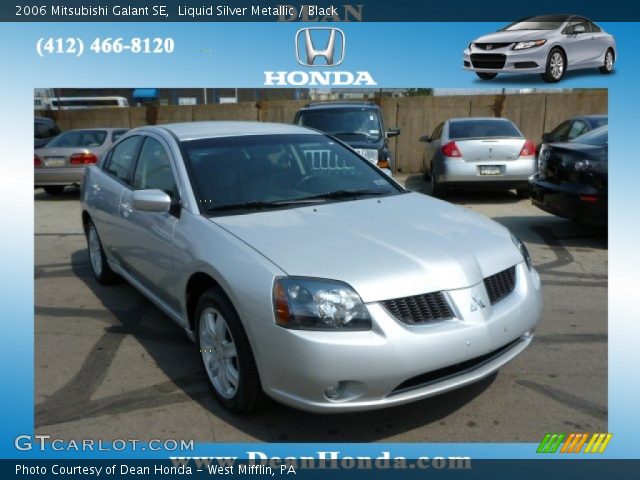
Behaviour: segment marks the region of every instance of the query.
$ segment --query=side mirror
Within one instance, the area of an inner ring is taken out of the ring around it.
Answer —
[[[429,143],[431,140],[429,136],[430,135],[424,135],[419,138],[419,141],[422,142]]]
[[[137,190],[132,193],[132,202],[133,208],[140,211],[161,213],[168,212],[171,206],[171,197],[163,191],[155,189],[150,189],[146,190]]]
[[[542,142],[545,143],[550,143],[552,139],[550,133],[544,133],[542,136]]]
[[[390,128],[386,133],[387,138],[391,138],[397,136],[401,133],[401,129],[396,127],[394,128]]]
[[[585,33],[586,30],[585,29],[584,25],[576,25],[573,30],[574,35],[575,34],[578,34]]]

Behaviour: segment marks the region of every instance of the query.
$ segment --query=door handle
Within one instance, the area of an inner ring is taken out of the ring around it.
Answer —
[[[99,184],[97,183],[93,183],[91,186],[93,192],[96,193],[100,192],[101,189]]]

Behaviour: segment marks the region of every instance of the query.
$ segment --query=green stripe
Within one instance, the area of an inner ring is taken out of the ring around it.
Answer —
[[[536,453],[543,453],[544,448],[548,441],[551,436],[550,432],[549,434],[548,432],[544,437],[537,450],[536,449]]]
[[[559,434],[557,439],[555,443],[551,448],[549,453],[555,453],[561,444],[562,440],[564,439],[566,435],[563,433],[561,434]]]
[[[555,433],[553,434],[552,434],[550,439],[546,445],[542,453],[550,453],[550,449],[558,436],[559,435]]]

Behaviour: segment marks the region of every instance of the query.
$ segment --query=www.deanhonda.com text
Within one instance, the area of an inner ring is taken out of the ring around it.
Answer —
[[[197,470],[207,470],[211,473],[259,473],[271,473],[271,469],[284,473],[288,469],[395,469],[399,470],[410,469],[471,469],[471,457],[466,457],[439,456],[431,457],[424,456],[413,459],[409,459],[405,457],[392,457],[388,451],[381,452],[378,457],[362,456],[354,457],[344,456],[338,451],[321,451],[315,452],[315,456],[287,457],[280,458],[271,456],[259,451],[249,451],[245,460],[237,457],[170,457],[174,466],[193,467]]]

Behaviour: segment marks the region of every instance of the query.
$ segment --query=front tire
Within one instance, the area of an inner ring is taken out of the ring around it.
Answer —
[[[262,407],[266,398],[262,388],[254,357],[245,331],[233,306],[226,296],[217,288],[208,289],[200,298],[196,308],[198,343],[204,368],[208,382],[217,400],[227,409],[233,412],[242,414],[254,412]]]
[[[549,53],[547,60],[545,73],[541,74],[541,76],[546,83],[555,83],[561,80],[564,75],[566,68],[566,59],[562,51],[558,48],[553,48]]]
[[[614,59],[614,54],[612,49],[608,49],[606,53],[605,52],[605,57],[603,66],[599,67],[599,71],[603,74],[610,74],[613,70],[613,66],[615,58]]]
[[[476,74],[480,79],[485,80],[490,80],[494,79],[497,75],[497,73],[477,72],[476,73]]]
[[[91,268],[95,279],[101,284],[106,285],[116,283],[121,279],[110,267],[106,259],[106,256],[94,224],[90,219],[86,229],[86,234]]]

